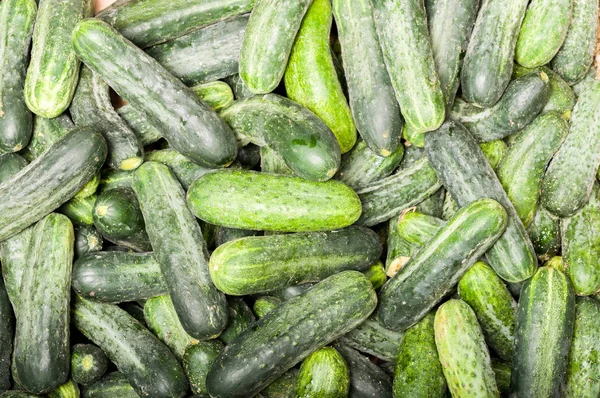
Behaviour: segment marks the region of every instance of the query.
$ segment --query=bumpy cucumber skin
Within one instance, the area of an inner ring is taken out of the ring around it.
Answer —
[[[519,300],[517,312],[515,351],[513,358],[513,368],[511,378],[511,391],[518,396],[552,397],[562,395],[569,351],[571,344],[575,314],[575,295],[570,281],[561,271],[547,267],[541,267],[532,278],[523,287]]]
[[[23,272],[29,265],[27,256],[32,235],[33,226],[32,226],[10,238],[0,242],[0,259],[2,266],[2,274],[4,281],[7,294],[14,309],[17,310],[21,288],[21,277]]]
[[[394,361],[397,355],[398,349],[403,337],[402,333],[392,331],[384,327],[379,321],[376,316],[372,316],[355,328],[340,338],[339,341],[357,350],[387,361]]]
[[[244,397],[253,396],[312,352],[342,335],[362,323],[375,308],[377,299],[371,284],[362,274],[356,271],[345,271],[330,277],[314,286],[305,293],[287,301],[258,321],[249,329],[228,345],[224,352],[218,357],[207,377],[208,391],[212,397]],[[319,314],[318,328],[314,314]]]
[[[228,127],[208,105],[201,100],[179,80],[171,75],[153,59],[122,36],[107,24],[96,19],[88,19],[79,23],[73,33],[73,47],[76,53],[88,67],[95,72],[129,103],[146,114],[152,124],[160,128],[162,134],[173,147],[184,155],[199,163],[217,167],[228,164],[236,157],[237,147],[234,136]],[[114,54],[120,55],[115,59]]]
[[[453,299],[445,303],[437,310],[434,321],[435,341],[439,357],[448,386],[453,397],[470,397],[474,396],[491,397],[500,397],[491,363],[490,356],[480,327],[474,312],[464,301]]]
[[[426,137],[426,149],[428,157],[443,184],[460,206],[466,205],[474,200],[482,198],[492,198],[498,201],[506,210],[509,216],[509,221],[506,231],[496,243],[486,254],[488,262],[501,278],[510,282],[516,282],[531,278],[537,267],[537,259],[532,245],[523,225],[497,177],[475,140],[462,125],[454,122],[445,123],[443,128]]]
[[[106,372],[108,365],[108,359],[102,350],[98,347],[92,344],[78,344],[72,347],[71,358],[71,376],[74,381],[79,384],[86,385],[93,383],[100,379]]]
[[[197,221],[187,207],[183,190],[173,175],[166,166],[155,162],[146,162],[134,173],[133,188],[138,198],[146,226],[146,230],[168,287],[171,298],[184,329],[192,336],[198,339],[214,338],[225,328],[227,321],[227,309],[225,296],[214,287],[209,274],[206,244]]]
[[[558,253],[561,249],[561,240],[560,219],[553,215],[544,208],[539,205],[532,221],[527,230],[529,236],[540,261],[546,261]]]
[[[208,341],[204,341],[189,345],[185,350],[182,361],[184,370],[189,381],[192,392],[202,397],[209,397],[206,388],[206,377],[213,363],[224,348],[223,344],[217,340],[212,340]]]
[[[67,114],[63,114],[58,117],[53,119],[48,119],[35,115],[33,123],[33,134],[29,143],[23,152],[23,156],[30,162],[41,155],[43,153],[62,137],[76,127],[70,118]]]
[[[234,96],[231,87],[226,83],[222,81],[214,81],[206,83],[198,84],[192,87],[191,88],[197,96],[207,103],[213,110],[218,111],[230,105],[234,100]]]
[[[13,308],[8,296],[3,279],[0,277],[0,394],[10,388],[11,384],[11,360],[13,349],[13,342],[15,323]]]
[[[491,107],[499,100],[509,83],[513,66],[513,58],[520,28],[529,0],[503,0],[501,1],[483,1],[471,37],[465,56],[461,73],[462,96],[469,102],[481,107]]]
[[[555,72],[547,66],[544,66],[538,69],[542,71],[549,77],[550,90],[550,94],[542,112],[553,111],[551,110],[557,111],[563,115],[565,119],[569,119],[573,108],[576,102],[575,93],[569,84]],[[525,68],[515,63],[513,71],[513,79],[517,79],[529,73],[534,72],[538,68],[534,69]]]
[[[361,211],[360,199],[352,189],[337,181],[317,182],[307,181],[297,177],[280,176],[240,170],[222,170],[204,175],[193,183],[188,190],[187,201],[190,208],[197,217],[212,224],[237,228],[257,230],[291,232],[302,232],[336,230],[351,225],[359,218]]]
[[[480,142],[480,146],[486,158],[494,170],[496,170],[500,164],[507,150],[507,145],[503,140],[499,139],[497,140],[481,143]]]
[[[295,392],[296,388],[296,382],[299,374],[299,370],[295,368],[292,368],[266,387],[262,392],[261,390],[260,396],[267,398],[296,398]]]
[[[97,252],[102,250],[103,240],[102,235],[93,227],[85,225],[75,226],[74,261],[86,254],[92,252]]]
[[[471,203],[457,211],[444,227],[440,229],[424,248],[418,251],[405,266],[386,283],[380,292],[379,318],[384,326],[392,330],[401,331],[413,325],[425,316],[451,289],[478,258],[489,249],[505,230],[507,222],[507,214],[499,203],[490,199],[483,199]]]
[[[349,392],[350,376],[348,367],[340,353],[334,348],[328,347],[324,347],[312,353],[303,361],[297,378],[296,393],[298,397],[306,398],[310,397],[319,398],[342,398],[347,397]]]
[[[583,79],[592,63],[596,41],[596,32],[598,24],[598,19],[597,17],[599,4],[598,0],[573,0],[572,19],[568,32],[562,46],[552,61],[551,65],[553,70],[559,74],[566,81],[571,84],[577,83]]]
[[[408,242],[418,248],[425,246],[430,240],[446,223],[444,220],[415,211],[410,211],[401,215],[398,221],[398,233]]]
[[[59,116],[69,107],[78,81],[80,62],[71,46],[71,34],[79,21],[92,15],[94,3],[90,0],[40,0],[33,36],[33,42],[30,61],[27,73],[24,89],[25,102],[31,111],[40,116],[47,118],[53,118]]]
[[[262,296],[257,298],[254,303],[252,308],[254,313],[258,319],[262,318],[269,312],[274,309],[281,304],[281,300],[277,297],[273,296]]]
[[[511,362],[513,354],[513,340],[514,336],[516,308],[517,304],[502,281],[488,265],[480,261],[472,266],[459,281],[458,288],[458,295],[474,310],[488,344],[498,355],[501,359]]]
[[[145,161],[159,162],[169,167],[171,171],[177,178],[185,190],[191,185],[191,183],[203,175],[213,170],[212,169],[199,165],[173,149],[162,149],[148,152],[145,157]]]
[[[11,0],[4,1],[0,8],[0,150],[8,152],[18,151],[27,145],[32,135],[33,123],[32,114],[25,103],[23,92],[25,82],[29,48],[34,27],[37,9],[37,3],[33,0]]]
[[[332,344],[338,352],[343,356],[350,370],[350,385],[349,396],[359,398],[377,397],[380,398],[392,398],[392,381],[389,375],[379,367],[371,362],[368,358],[362,355],[352,348],[338,342]]]
[[[227,345],[253,324],[257,320],[253,312],[243,299],[238,297],[228,297],[229,313],[229,321],[227,326],[224,331],[220,334],[219,338],[223,343]]]
[[[372,0],[375,23],[385,62],[402,113],[408,127],[417,132],[424,132],[436,130],[443,123],[445,116],[445,102],[436,69],[432,47],[427,26],[425,7],[422,0]]]
[[[123,374],[119,372],[113,372],[108,374],[98,381],[84,389],[82,393],[82,398],[112,398],[116,397],[125,398],[139,398],[139,396]]]

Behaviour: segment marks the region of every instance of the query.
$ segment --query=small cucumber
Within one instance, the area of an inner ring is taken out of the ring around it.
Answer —
[[[117,397],[122,398],[138,398],[140,397],[135,391],[124,375],[119,372],[113,372],[108,374],[98,381],[85,388],[82,393],[82,398],[113,398]]]
[[[142,145],[149,145],[159,141],[162,137],[162,131],[152,123],[144,112],[137,109],[128,104],[116,109],[116,111],[138,138]]]
[[[296,393],[299,398],[343,398],[348,397],[350,381],[350,373],[347,365],[344,359],[338,351],[334,348],[328,347],[324,347],[312,353],[303,361],[297,378]]]
[[[377,290],[387,282],[387,276],[385,272],[385,269],[381,261],[377,261],[376,263],[372,265],[365,271],[363,273],[369,280],[372,284],[375,290]]]
[[[15,318],[12,306],[7,293],[3,279],[0,277],[0,394],[11,387],[11,359],[13,351],[13,343],[15,328]]]
[[[61,385],[54,390],[48,393],[47,396],[49,398],[80,398],[80,390],[77,384],[72,380],[70,380],[65,383]]]
[[[223,344],[217,340],[210,340],[190,344],[185,350],[182,361],[184,370],[189,381],[192,392],[202,397],[208,397],[206,386],[206,377],[213,363],[224,348]]]
[[[185,190],[190,186],[192,182],[208,172],[212,171],[212,169],[199,165],[173,149],[162,149],[148,152],[145,157],[146,161],[158,162],[168,166],[171,171],[177,178],[183,187]]]
[[[214,81],[207,83],[199,84],[191,87],[192,91],[200,98],[204,101],[213,109],[217,112],[230,105],[235,100],[231,88],[227,83],[220,81]]]
[[[74,260],[88,253],[102,251],[103,240],[102,235],[93,227],[85,225],[78,226],[75,226]]]
[[[556,255],[561,249],[561,242],[560,219],[553,215],[541,206],[539,206],[532,221],[527,230],[529,236],[540,261],[545,261]]]
[[[411,244],[417,250],[426,245],[431,239],[442,227],[446,225],[446,222],[438,218],[434,217],[415,211],[410,211],[401,215],[398,221],[398,233],[403,237],[405,241]]]
[[[98,188],[100,181],[100,174],[98,173],[94,175],[94,177],[83,186],[80,191],[79,191],[75,194],[74,198],[87,198],[95,194]]]
[[[266,314],[274,309],[281,304],[281,300],[274,296],[261,296],[254,301],[253,307],[253,311],[257,318],[259,319],[265,316]]]
[[[575,94],[571,86],[549,67],[544,66],[538,69],[542,71],[549,77],[550,91],[550,95],[541,113],[554,110],[560,112],[567,120],[571,117],[571,112],[576,102]],[[513,71],[513,79],[517,79],[525,75],[536,71],[537,69],[533,69],[525,68],[515,63]]]
[[[64,114],[52,119],[48,119],[35,115],[33,125],[33,133],[29,143],[23,152],[23,156],[29,161],[31,162],[42,154],[62,137],[75,128],[75,126],[71,119],[68,115]]]
[[[220,334],[219,338],[223,343],[227,345],[253,324],[256,320],[256,319],[252,311],[244,301],[242,298],[236,297],[228,297],[229,313],[229,321],[227,326],[224,331]]]
[[[499,139],[497,140],[480,143],[480,147],[482,150],[486,158],[494,170],[498,170],[497,169],[506,153],[507,147],[506,143],[503,140]]]
[[[72,347],[71,358],[71,377],[77,384],[88,385],[97,381],[105,374],[108,366],[108,359],[102,350],[98,347],[92,344],[78,344]]]
[[[371,317],[349,332],[339,339],[339,341],[350,347],[386,361],[393,361],[396,359],[399,347],[403,338],[403,333],[395,332],[384,327],[379,321],[375,315]]]
[[[89,226],[93,225],[93,209],[97,198],[96,194],[85,198],[80,198],[74,197],[62,205],[58,210],[61,213],[65,215],[76,225],[87,225]]]
[[[133,172],[129,171],[109,169],[103,169],[101,173],[98,190],[100,193],[111,189],[118,188],[127,188],[131,189],[132,184]]]

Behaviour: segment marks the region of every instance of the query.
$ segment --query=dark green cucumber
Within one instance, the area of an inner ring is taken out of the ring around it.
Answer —
[[[259,395],[268,398],[297,398],[295,393],[297,381],[299,370],[295,368],[292,368],[266,387]]]
[[[368,354],[383,360],[392,361],[396,358],[399,346],[403,338],[403,334],[385,328],[379,321],[375,315],[371,317],[339,339],[343,343],[357,350]]]
[[[18,390],[9,390],[0,394],[0,398],[37,398],[40,396],[30,394],[24,391]]]
[[[476,20],[463,63],[461,74],[462,95],[469,102],[481,107],[491,107],[501,98],[510,81],[513,65],[513,59],[520,28],[529,0],[502,0],[500,1],[483,1]]]
[[[230,76],[224,79],[225,82],[230,85],[234,94],[235,99],[238,100],[250,97],[254,95],[245,85],[239,74],[235,74]]]
[[[0,278],[0,393],[10,389],[11,385],[11,360],[13,349],[13,343],[15,324],[13,309],[2,278]]]
[[[352,189],[337,181],[317,182],[309,181],[296,177],[281,176],[240,170],[222,170],[204,175],[193,183],[188,190],[187,201],[192,212],[199,218],[216,225],[255,230],[295,232],[321,231],[341,229],[352,224],[359,218],[361,211],[360,199]]]
[[[497,140],[480,143],[480,147],[482,150],[486,158],[494,170],[496,170],[500,164],[501,161],[506,153],[507,145],[503,140],[499,139]]]
[[[510,390],[511,370],[511,366],[510,364],[494,358],[492,358],[492,367],[494,372],[497,385],[501,396],[505,397],[509,396]]]
[[[102,350],[93,344],[78,344],[72,347],[71,358],[71,377],[77,384],[88,385],[97,381],[105,374],[108,366],[108,359]]]
[[[178,38],[148,49],[147,53],[156,60],[171,73],[188,85],[215,81],[237,73],[241,45],[248,21],[248,15],[243,15],[195,30]]]
[[[65,215],[76,225],[86,225],[90,226],[93,225],[93,209],[97,198],[96,194],[85,198],[79,198],[75,197],[63,204],[57,211]]]
[[[438,354],[435,341],[434,322],[434,313],[429,313],[419,322],[407,330],[400,346],[396,362],[394,374],[393,392],[395,397],[444,397],[448,395],[448,389]]]
[[[282,300],[274,296],[261,296],[254,301],[253,307],[253,311],[257,318],[259,319],[265,316],[269,312],[274,309],[281,304]]]
[[[350,227],[339,231],[247,237],[228,242],[218,247],[211,255],[209,265],[211,277],[218,289],[229,295],[247,295],[271,291],[293,285],[319,281],[344,270],[364,271],[378,259],[382,251],[377,235],[369,229],[360,227]]]
[[[184,397],[188,387],[184,372],[174,355],[149,331],[141,324],[123,310],[114,305],[89,301],[76,296],[72,310],[72,316],[75,327],[105,352],[108,357],[127,378],[139,395],[143,397]]]
[[[67,217],[52,212],[37,223],[33,229],[27,259],[28,265],[22,272],[21,276],[14,349],[14,360],[18,383],[28,391],[39,394],[47,393],[67,381],[70,366],[69,341],[69,314],[71,277],[74,235],[73,226]]]
[[[78,22],[93,15],[93,0],[62,0],[58,2],[51,0],[40,0],[33,36],[32,51],[24,88],[24,96],[26,104],[33,113],[46,118],[55,118],[62,114],[69,106],[73,97],[78,80],[80,63],[71,45],[71,35]]]
[[[570,123],[569,133],[558,151],[550,163],[544,177],[542,184],[541,203],[548,210],[561,218],[571,216],[588,201],[600,162],[600,110],[597,105],[600,101],[600,81],[592,84],[581,94],[573,111]]]
[[[473,396],[490,397],[499,397],[499,393],[491,363],[490,356],[480,327],[474,312],[464,301],[452,299],[440,306],[436,313],[434,322],[435,336],[435,341],[439,358],[451,395],[455,397],[469,397]]]
[[[264,147],[260,147],[260,168],[261,172],[266,173],[274,174],[287,175],[291,176],[295,174],[286,164],[282,157],[272,149],[266,146],[262,146]]]
[[[488,344],[498,355],[501,359],[511,362],[513,353],[513,340],[514,336],[516,303],[502,281],[488,265],[483,262],[478,261],[467,271],[458,283],[458,291],[460,298],[470,305],[476,315]]]
[[[548,67],[544,66],[539,69],[545,73],[549,77],[550,91],[550,95],[546,104],[542,111],[543,112],[554,110],[560,112],[568,121],[576,101],[575,95],[573,90],[567,82],[561,78],[558,74]],[[515,63],[513,71],[513,79],[516,79],[537,70],[533,69],[525,68]]]
[[[127,188],[131,189],[132,184],[133,172],[131,171],[108,169],[103,169],[101,173],[98,190],[100,193],[111,189],[118,188]]]
[[[392,330],[402,331],[413,325],[429,312],[452,288],[476,260],[492,246],[505,230],[507,222],[507,214],[499,203],[491,199],[481,199],[462,208],[454,214],[445,226],[441,228],[423,249],[418,251],[405,266],[386,283],[380,292],[379,318],[384,326]]]
[[[252,396],[261,390],[315,350],[334,340],[363,322],[374,309],[376,305],[376,295],[371,284],[361,273],[354,271],[344,271],[328,278],[314,286],[304,294],[287,301],[258,321],[249,329],[228,345],[226,349],[217,359],[207,377],[207,387],[211,397],[245,397]],[[318,327],[315,322],[318,313]]]
[[[296,393],[298,397],[307,398],[343,398],[348,396],[350,381],[350,373],[347,365],[344,359],[338,351],[334,348],[328,347],[324,347],[312,353],[303,361],[298,375],[296,387]]]
[[[130,104],[146,114],[152,124],[160,128],[162,134],[173,147],[184,155],[197,162],[213,166],[222,166],[230,163],[235,157],[237,149],[234,137],[229,128],[208,105],[201,100],[179,80],[171,75],[154,60],[105,23],[95,19],[89,19],[79,23],[73,33],[73,48],[82,61],[102,78]]]
[[[224,331],[220,334],[219,338],[223,343],[227,345],[253,324],[256,319],[250,307],[244,302],[242,298],[234,297],[228,297],[229,313],[229,319],[228,324]]]
[[[102,235],[93,227],[85,225],[79,225],[74,228],[75,233],[74,254],[74,259],[77,259],[88,253],[98,252],[102,250],[103,240]]]
[[[486,142],[501,139],[527,126],[540,112],[546,104],[550,95],[550,85],[548,76],[543,72],[534,72],[521,77],[511,82],[502,96],[492,108],[482,109],[463,101],[456,101],[452,110],[451,118],[463,124],[479,142]]]
[[[97,190],[100,183],[100,173],[98,173],[93,176],[91,180],[86,183],[75,195],[74,198],[87,198],[95,194]]]
[[[219,111],[228,106],[235,100],[231,88],[227,83],[220,81],[214,81],[207,83],[199,84],[192,87],[191,88],[197,96],[207,103],[210,107],[216,111]]]
[[[499,276],[505,280],[512,282],[522,281],[531,277],[537,268],[537,260],[534,250],[523,225],[497,177],[475,140],[461,124],[449,122],[434,134],[427,135],[425,146],[429,160],[447,190],[457,202],[459,206],[464,206],[475,200],[483,198],[492,198],[496,200],[506,209],[510,217],[506,231],[496,243],[486,254],[489,263]]]
[[[560,396],[563,389],[568,356],[572,338],[575,315],[575,295],[570,281],[561,271],[547,267],[542,267],[536,273],[523,287],[519,300],[517,312],[515,351],[511,379],[511,391],[518,396],[539,397],[547,397]]]
[[[561,248],[561,242],[560,219],[556,217],[542,207],[540,206],[537,210],[532,221],[527,230],[529,236],[540,261],[546,261],[558,253]]]
[[[119,116],[113,108],[109,92],[111,88],[98,75],[85,66],[81,69],[79,82],[69,110],[75,125],[79,127],[88,126],[101,133],[107,141],[108,151],[107,165],[114,169],[131,170],[136,169],[143,162],[144,150],[141,143],[133,132]]]
[[[166,166],[155,162],[145,162],[134,174],[133,187],[139,202],[146,225],[146,230],[160,266],[177,314],[186,332],[197,339],[215,338],[225,327],[227,322],[227,310],[225,296],[215,288],[210,278],[208,267],[207,250],[200,226],[188,208],[185,199],[185,194],[175,177]]]
[[[98,381],[82,390],[82,398],[112,398],[116,397],[123,398],[139,398],[139,396],[123,374],[119,372],[113,372],[108,374]]]
[[[366,0],[355,1],[343,0],[334,0],[333,9],[340,44],[343,49],[342,54],[344,72],[348,87],[350,108],[357,129],[369,149],[369,157],[386,157],[396,155],[402,151],[401,136],[403,121],[390,78],[386,69],[376,30],[371,3]],[[395,161],[391,159],[378,161],[385,164]],[[352,153],[357,154],[355,148]],[[367,150],[363,149],[360,153]]]
[[[48,119],[35,115],[33,125],[33,134],[29,143],[23,152],[23,156],[30,162],[41,155],[43,153],[62,137],[75,128],[75,126],[69,116],[65,114],[64,114],[52,119]]]
[[[27,145],[32,135],[33,123],[32,114],[25,102],[23,94],[29,50],[36,17],[37,5],[34,0],[5,0],[0,7],[0,117],[0,150],[4,152],[14,152],[19,151]]]
[[[185,350],[182,361],[184,370],[189,381],[192,392],[202,397],[209,397],[206,388],[206,377],[213,363],[217,357],[223,350],[224,346],[219,340],[211,340],[209,341],[202,341],[188,346]]]
[[[162,137],[162,131],[152,123],[144,112],[137,109],[131,105],[128,104],[116,109],[116,111],[138,138],[142,145],[149,145],[159,141]]]
[[[169,167],[172,172],[177,178],[183,187],[187,189],[191,184],[195,180],[208,172],[212,171],[212,169],[196,164],[191,160],[173,149],[163,149],[149,152],[146,154],[145,159],[147,161],[159,162]]]
[[[7,294],[14,309],[16,310],[18,305],[21,288],[21,277],[24,270],[30,266],[27,258],[32,235],[33,225],[10,238],[0,242],[0,261],[2,265],[2,274],[4,281]]]
[[[218,227],[215,236],[215,246],[218,247],[230,241],[246,237],[255,236],[259,236],[262,234],[258,231],[254,231],[250,230],[239,229],[223,227]]]
[[[0,183],[4,182],[24,168],[28,163],[24,158],[19,155],[15,153],[8,153],[0,155]]]
[[[378,289],[382,286],[387,282],[387,276],[385,272],[385,269],[382,262],[378,260],[375,264],[372,265],[365,271],[363,273],[370,281],[375,289]]]
[[[87,299],[111,303],[115,303],[139,300],[166,294],[168,290],[159,265],[152,253],[131,253],[123,251],[109,251],[105,252],[88,253],[77,260],[73,267],[72,287],[76,293]]]
[[[54,390],[48,393],[47,396],[49,398],[80,398],[80,390],[77,384],[72,380],[68,380],[67,382],[61,385]]]

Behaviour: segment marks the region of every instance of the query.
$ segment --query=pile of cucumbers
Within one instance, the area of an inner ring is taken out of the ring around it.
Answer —
[[[94,0],[0,0],[0,398],[168,398],[275,398],[600,397],[600,81],[593,63],[600,0],[119,0],[94,16]]]

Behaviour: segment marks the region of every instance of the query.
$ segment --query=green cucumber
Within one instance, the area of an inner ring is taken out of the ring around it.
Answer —
[[[486,158],[494,170],[498,170],[497,169],[506,153],[507,147],[506,143],[503,140],[499,139],[497,140],[480,143],[480,147],[482,150]]]
[[[276,152],[272,149],[266,146],[262,146],[264,147],[260,147],[260,170],[265,173],[285,175],[291,176],[295,174],[286,164],[282,157]]]
[[[585,75],[583,79],[577,83],[576,83],[571,86],[574,93],[576,97],[579,97],[582,93],[584,91],[589,87],[589,85],[593,83],[600,78],[598,71],[595,65],[591,65]]]
[[[421,202],[415,207],[416,210],[427,215],[438,218],[442,216],[444,200],[446,195],[446,190],[442,187]]]
[[[173,149],[163,149],[149,152],[146,154],[145,159],[147,161],[159,162],[169,167],[172,172],[177,178],[183,187],[187,189],[191,184],[195,180],[208,172],[212,171],[212,169],[196,164],[191,160]]]
[[[0,394],[0,398],[39,398],[39,396],[30,394],[24,391],[18,390],[9,390]]]
[[[93,178],[89,181],[75,194],[74,198],[87,198],[95,194],[97,190],[100,183],[100,174],[98,173],[93,176]]]
[[[572,285],[568,279],[561,271],[547,267],[542,267],[536,273],[524,286],[521,292],[517,312],[515,351],[511,379],[511,391],[518,396],[537,397],[560,396],[564,383],[567,361],[572,338],[575,315],[575,297]]]
[[[540,261],[545,261],[556,255],[561,250],[561,241],[560,220],[545,209],[543,207],[539,206],[530,225],[527,230],[529,236]]]
[[[132,184],[133,172],[131,171],[108,169],[102,169],[101,174],[98,190],[100,193],[111,189],[118,188],[127,188],[131,189]]]
[[[235,100],[231,88],[227,83],[220,81],[210,82],[196,85],[191,88],[197,96],[207,103],[210,107],[216,111],[218,111],[230,105]]]
[[[187,196],[188,205],[194,214],[199,218],[216,225],[256,230],[292,232],[303,232],[341,229],[352,224],[360,217],[361,205],[358,197],[352,189],[337,181],[317,182],[309,181],[296,177],[281,176],[240,170],[220,170],[201,177],[190,186]]]
[[[152,124],[160,128],[163,135],[176,150],[195,161],[212,166],[222,166],[228,164],[234,159],[237,149],[234,137],[229,128],[208,105],[201,100],[179,80],[171,75],[154,60],[105,23],[96,19],[87,19],[78,24],[73,33],[73,47],[76,53],[88,67],[94,71],[130,104],[146,114]]]
[[[102,350],[98,347],[92,344],[78,344],[72,347],[71,358],[71,377],[77,384],[88,385],[97,381],[105,374],[108,366],[108,359]]]
[[[60,386],[46,395],[49,398],[80,398],[80,390],[77,384],[72,380],[70,380]]]
[[[255,231],[223,227],[218,227],[215,236],[215,246],[218,247],[230,241],[246,237],[255,236],[260,236],[260,231]]]
[[[23,156],[30,162],[41,155],[57,141],[62,137],[75,128],[75,126],[69,116],[65,114],[64,114],[52,119],[48,119],[35,115],[33,123],[33,133],[29,143],[23,152]]]
[[[33,225],[10,238],[0,242],[0,261],[2,265],[2,274],[4,281],[7,294],[14,309],[16,310],[18,305],[21,289],[21,279],[23,271],[30,266],[27,258],[32,235]]]
[[[450,193],[451,192],[446,192],[446,194],[444,200],[442,211],[442,217],[440,217],[444,220],[448,220],[459,208],[458,204],[456,202],[452,197]]]
[[[414,253],[413,252],[413,245],[406,241],[403,236],[399,235],[398,226],[399,217],[393,217],[388,222],[388,229],[386,263],[385,267],[387,276],[391,278],[396,273],[401,269]]]
[[[497,385],[501,396],[505,397],[509,396],[510,390],[510,382],[512,369],[510,364],[499,360],[492,357],[492,366],[495,376]]]
[[[350,227],[339,231],[247,237],[228,242],[218,247],[211,255],[209,265],[211,278],[218,289],[229,295],[241,296],[265,292],[308,282],[316,282],[336,273],[346,270],[364,271],[378,259],[382,251],[377,235],[369,229],[360,227]]]
[[[137,109],[131,105],[128,104],[116,109],[116,111],[138,138],[142,145],[149,145],[159,141],[162,137],[162,131],[152,123],[144,112]]]
[[[141,324],[123,310],[114,305],[89,301],[76,296],[72,310],[72,316],[75,327],[89,339],[101,348],[108,357],[127,378],[138,394],[143,397],[183,397],[188,389],[188,385],[184,372],[174,355],[149,331]]]
[[[303,361],[298,375],[296,387],[296,393],[299,398],[343,398],[347,397],[349,392],[350,376],[348,367],[344,359],[338,351],[334,348],[328,347],[324,347],[312,353]]]
[[[39,394],[47,393],[67,381],[70,365],[69,342],[69,307],[71,294],[70,290],[74,235],[73,227],[67,216],[51,213],[38,222],[33,229],[27,259],[28,265],[22,272],[21,278],[14,348],[14,360],[19,385],[31,392]]]
[[[267,398],[297,398],[296,394],[295,394],[297,378],[298,378],[299,370],[295,368],[292,368],[266,387],[262,392],[261,390],[260,396]]]
[[[166,166],[155,162],[145,162],[134,174],[133,187],[139,202],[145,222],[146,230],[160,266],[178,317],[187,333],[198,339],[205,339],[217,336],[226,327],[227,317],[225,296],[216,289],[211,281],[208,268],[207,249],[199,224],[187,207],[183,190],[173,175]]]
[[[383,360],[391,361],[395,360],[403,337],[403,333],[395,332],[385,328],[379,321],[376,316],[372,316],[361,324],[340,338],[339,341],[350,347]]]
[[[276,308],[281,304],[282,300],[274,296],[261,296],[254,301],[253,307],[253,311],[257,318],[259,319],[265,316],[269,312]]]
[[[230,76],[223,80],[231,87],[234,94],[235,99],[238,100],[250,97],[254,95],[245,85],[239,74],[235,74]]]
[[[11,384],[11,373],[10,375],[11,358],[13,350],[13,343],[15,323],[13,308],[8,296],[3,279],[0,277],[0,394],[10,388]]]
[[[224,331],[220,334],[219,338],[223,343],[227,345],[253,324],[256,319],[252,311],[244,301],[242,298],[234,297],[228,297],[229,313],[229,321],[227,326]]]
[[[376,306],[376,294],[371,284],[361,273],[354,271],[344,271],[328,278],[314,286],[304,294],[287,301],[258,321],[249,329],[232,342],[217,359],[207,377],[208,392],[214,397],[244,397],[253,396],[315,350],[329,343],[358,325],[366,319]]]
[[[394,372],[393,392],[395,397],[443,397],[448,395],[448,389],[436,347],[434,328],[434,313],[429,313],[419,322],[407,330],[400,346]]]
[[[513,282],[521,281],[531,277],[537,268],[537,260],[534,250],[523,225],[497,177],[475,140],[462,125],[452,122],[448,122],[437,132],[426,137],[426,149],[429,160],[447,190],[457,202],[459,206],[464,206],[475,200],[483,198],[492,198],[496,200],[506,209],[509,216],[509,221],[506,231],[497,242],[486,254],[487,260],[497,274],[506,281]]]
[[[74,197],[62,205],[58,210],[61,213],[65,215],[76,225],[85,225],[89,226],[93,225],[93,211],[94,205],[97,199],[96,194],[85,198]]]
[[[576,102],[574,91],[568,83],[561,78],[558,74],[548,67],[544,66],[539,69],[545,73],[549,77],[550,90],[550,94],[547,102],[541,113],[554,110],[562,114],[567,120],[570,118],[571,112]],[[513,79],[517,79],[536,70],[534,69],[525,68],[515,63],[513,71]]]
[[[82,398],[112,398],[116,397],[123,398],[139,398],[139,396],[123,374],[119,372],[113,372],[108,374],[98,381],[84,389],[82,393]]]
[[[195,343],[188,346],[185,350],[182,361],[184,370],[189,381],[192,392],[202,397],[208,397],[206,389],[206,377],[213,363],[217,357],[223,350],[224,346],[219,340],[208,340]]]
[[[27,166],[28,162],[24,158],[19,155],[15,153],[7,153],[0,155],[0,183],[4,182],[14,175]]]
[[[94,3],[90,0],[62,0],[58,3],[52,0],[40,0],[33,36],[33,42],[30,61],[25,82],[24,91],[25,102],[31,111],[37,115],[47,118],[55,118],[62,114],[69,106],[73,97],[78,80],[80,63],[71,45],[71,35],[78,22],[85,18],[92,16]]]
[[[417,250],[426,245],[439,230],[446,225],[446,221],[415,211],[408,211],[401,215],[398,221],[398,233],[403,237],[405,241],[412,245]]]
[[[504,232],[507,222],[507,214],[499,203],[491,199],[481,199],[462,208],[454,214],[445,226],[441,228],[422,250],[418,251],[383,287],[380,294],[379,318],[384,326],[392,330],[402,331],[415,324],[447,294],[469,268]]]
[[[103,242],[102,235],[93,227],[85,225],[79,225],[74,228],[75,233],[74,252],[74,260],[88,253],[98,252],[102,250]]]
[[[500,98],[509,84],[512,72],[514,54],[520,28],[529,0],[502,0],[500,1],[483,1],[477,17],[464,59],[461,74],[462,95],[469,102],[481,107],[492,107]]]
[[[365,271],[363,273],[371,282],[375,290],[377,290],[387,282],[387,276],[385,272],[385,269],[382,262],[378,260],[375,264],[372,265]]]
[[[440,362],[452,397],[500,397],[499,393],[487,346],[486,346],[482,332],[474,312],[464,301],[452,299],[440,306],[436,313],[434,322],[435,340]]]
[[[24,100],[23,92],[25,81],[28,55],[36,17],[37,5],[34,0],[5,0],[0,7],[0,72],[0,112],[0,150],[7,152],[14,152],[19,151],[27,145],[32,135],[33,123],[32,114]]]

